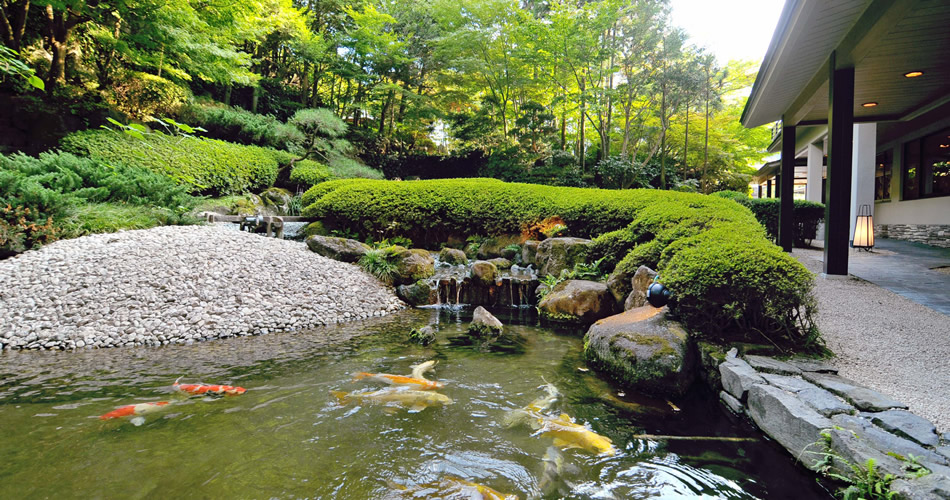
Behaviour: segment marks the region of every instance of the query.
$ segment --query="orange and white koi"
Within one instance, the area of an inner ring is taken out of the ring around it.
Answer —
[[[432,391],[421,391],[402,388],[388,388],[370,392],[359,392],[347,393],[340,391],[330,391],[331,395],[335,396],[341,405],[345,405],[355,401],[369,403],[380,404],[388,407],[401,406],[409,409],[410,413],[415,413],[421,411],[430,406],[445,406],[453,403],[452,399],[442,394]]]
[[[230,396],[244,394],[247,390],[242,387],[226,385],[187,384],[180,384],[177,379],[173,385],[173,389],[181,392],[185,392],[194,395],[219,395]]]
[[[432,369],[436,365],[436,360],[431,360],[412,367],[412,374],[408,376],[395,375],[382,373],[377,373],[359,372],[354,375],[354,380],[361,380],[366,379],[398,386],[407,386],[417,390],[435,390],[444,387],[444,383],[429,380],[424,377],[424,373]]]
[[[155,411],[170,403],[166,401],[159,401],[157,402],[150,402],[126,405],[119,407],[112,411],[102,415],[98,418],[104,420],[133,416],[138,416]]]

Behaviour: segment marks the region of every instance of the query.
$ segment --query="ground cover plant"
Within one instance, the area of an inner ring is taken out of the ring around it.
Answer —
[[[602,260],[603,269],[630,274],[641,264],[659,270],[661,281],[673,292],[672,309],[693,331],[717,338],[739,333],[785,347],[803,349],[818,348],[819,336],[812,318],[815,306],[811,293],[812,275],[799,263],[768,241],[765,230],[747,208],[720,197],[656,190],[606,190],[505,183],[492,179],[446,179],[408,182],[364,180],[333,181],[321,184],[304,194],[305,215],[321,217],[327,228],[347,231],[362,237],[378,234],[408,237],[424,246],[436,247],[442,242],[469,234],[493,235],[517,234],[551,217],[558,216],[571,236],[594,237],[590,258]]]
[[[195,206],[196,199],[189,195],[186,187],[178,185],[170,178],[146,169],[118,163],[112,164],[59,152],[46,152],[36,157],[20,154],[0,157],[0,253],[7,255],[24,251],[61,238],[122,229],[135,229],[191,222],[185,214]]]

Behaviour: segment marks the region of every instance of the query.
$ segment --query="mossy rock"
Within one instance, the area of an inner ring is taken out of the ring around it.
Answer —
[[[494,285],[498,274],[498,270],[494,263],[490,261],[479,260],[473,263],[470,273],[471,277],[474,281],[483,285]]]
[[[585,336],[584,355],[591,365],[615,380],[624,388],[655,396],[674,397],[684,394],[693,382],[696,372],[696,354],[688,335],[681,325],[667,318],[667,308],[659,309],[649,306],[643,306],[599,321],[592,325]]]
[[[468,259],[464,251],[455,248],[443,247],[439,254],[439,260],[444,263],[452,265],[463,265],[468,264]]]
[[[434,260],[429,251],[422,249],[407,249],[403,247],[393,247],[396,258],[397,265],[396,274],[394,278],[394,284],[411,284],[419,280],[431,277],[434,273]]]
[[[544,297],[538,305],[539,313],[543,319],[552,321],[579,324],[588,324],[611,315],[616,311],[616,304],[604,283],[585,280],[566,280],[555,286],[553,290]]]
[[[321,221],[316,221],[308,224],[303,228],[301,232],[304,237],[317,236],[329,236],[330,232],[324,225]]]
[[[401,285],[396,288],[398,297],[410,305],[415,306],[429,305],[435,302],[434,290],[430,288],[429,284],[421,280],[412,284],[406,285]]]
[[[539,244],[536,257],[537,262],[540,269],[538,273],[542,276],[550,275],[558,276],[563,269],[571,270],[576,264],[586,262],[591,240],[569,237],[548,238]]]

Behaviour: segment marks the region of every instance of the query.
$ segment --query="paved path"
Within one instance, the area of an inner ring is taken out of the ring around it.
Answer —
[[[950,249],[946,249],[893,239],[877,239],[875,248],[870,252],[851,250],[849,256],[849,273],[942,313],[950,317]],[[824,255],[819,252],[809,253],[809,257],[822,261]],[[941,272],[933,269],[941,267],[948,268]],[[822,241],[816,241],[815,245],[821,245]]]

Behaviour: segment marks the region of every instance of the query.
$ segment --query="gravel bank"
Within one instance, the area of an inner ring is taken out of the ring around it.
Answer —
[[[818,325],[829,348],[838,356],[831,360],[842,375],[904,402],[915,413],[932,421],[942,433],[950,430],[950,317],[866,281],[851,277],[828,279],[816,278],[815,291],[819,306]],[[795,249],[793,255],[814,273],[821,272],[820,251]]]
[[[391,290],[353,265],[334,261],[310,252],[304,244],[207,226],[172,226],[63,240],[0,263],[0,348],[55,349],[189,343],[199,340],[294,330],[383,315],[404,307]]]

